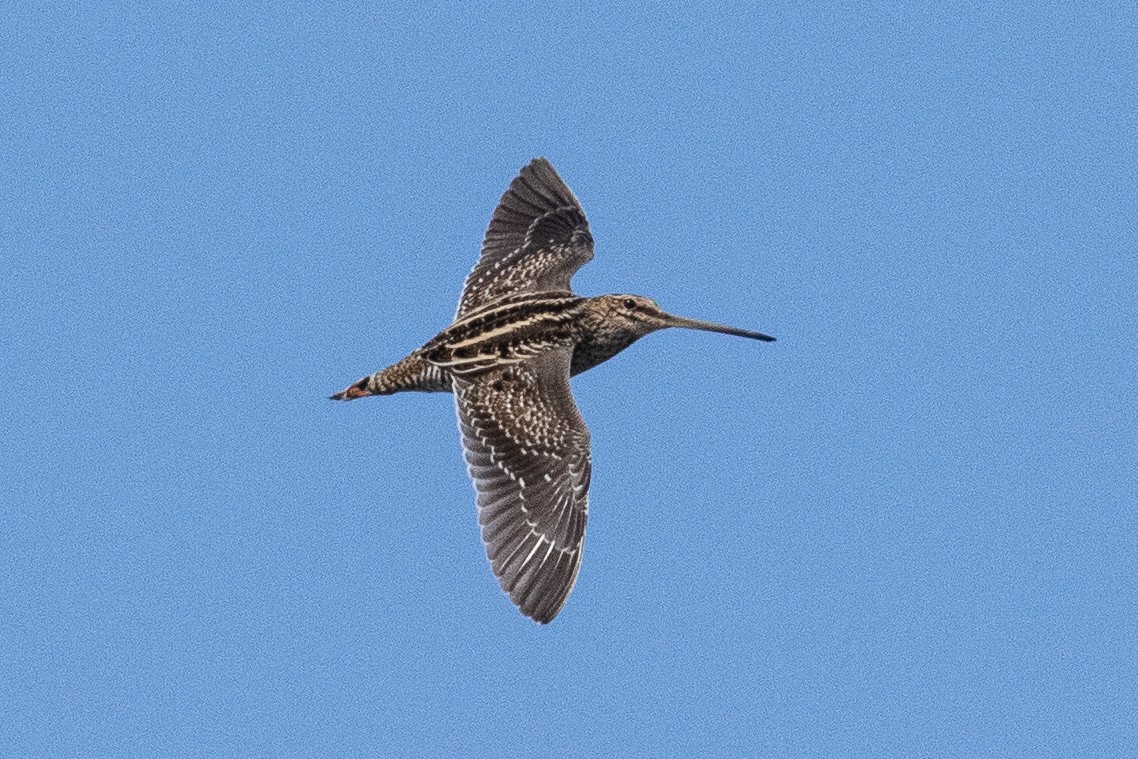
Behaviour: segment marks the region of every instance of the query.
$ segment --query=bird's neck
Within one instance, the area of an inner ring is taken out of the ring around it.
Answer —
[[[623,326],[613,318],[612,313],[599,302],[590,300],[586,302],[584,311],[580,320],[581,334],[574,349],[571,366],[571,375],[577,375],[613,357],[636,341],[641,336],[634,331]]]

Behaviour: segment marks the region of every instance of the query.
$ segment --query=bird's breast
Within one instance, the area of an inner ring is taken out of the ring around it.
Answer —
[[[594,367],[613,357],[637,340],[638,336],[630,333],[599,331],[591,331],[582,335],[580,340],[576,343],[572,357],[570,375],[574,376]]]

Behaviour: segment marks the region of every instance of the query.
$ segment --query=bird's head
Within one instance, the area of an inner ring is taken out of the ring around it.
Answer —
[[[770,342],[774,340],[772,336],[714,323],[684,318],[670,314],[661,309],[653,300],[643,296],[624,294],[599,296],[606,320],[613,327],[638,338],[664,328],[674,327],[716,332]]]

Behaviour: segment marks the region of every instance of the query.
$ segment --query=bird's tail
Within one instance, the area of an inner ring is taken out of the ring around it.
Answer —
[[[393,365],[361,379],[343,390],[332,395],[330,399],[346,401],[373,395],[387,395],[405,391],[436,392],[451,392],[451,377],[441,369],[416,355],[412,354]]]

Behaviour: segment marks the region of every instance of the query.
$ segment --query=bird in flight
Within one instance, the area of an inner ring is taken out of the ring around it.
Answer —
[[[522,613],[540,623],[549,623],[562,608],[576,583],[585,537],[591,467],[589,432],[573,400],[568,379],[604,362],[652,331],[673,327],[710,331],[771,342],[772,336],[669,314],[648,298],[636,295],[576,296],[570,289],[571,276],[593,257],[593,239],[580,203],[547,160],[537,157],[520,171],[500,200],[485,235],[480,258],[466,279],[453,323],[408,356],[330,396],[342,401],[406,391],[453,392],[465,459],[474,484],[481,534],[495,576]]]

